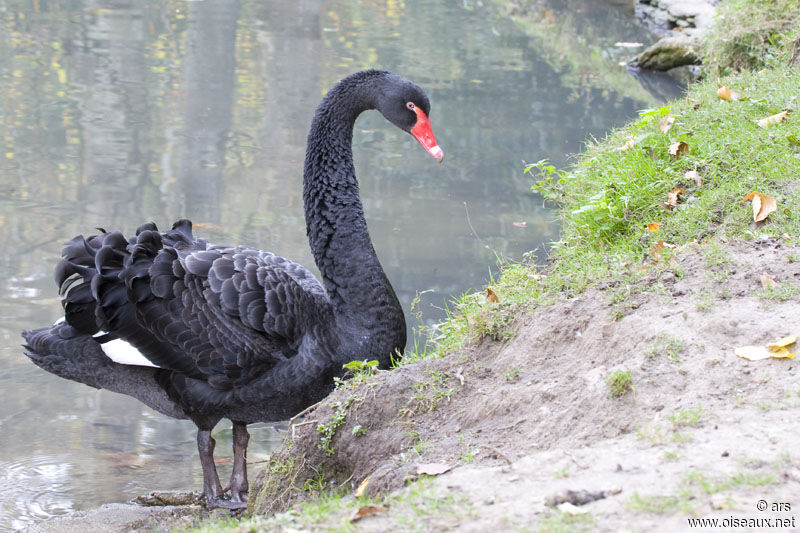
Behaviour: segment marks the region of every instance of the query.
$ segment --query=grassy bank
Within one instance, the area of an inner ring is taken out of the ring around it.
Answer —
[[[422,356],[442,356],[486,335],[499,338],[513,334],[508,326],[525,311],[614,278],[618,283],[620,311],[623,315],[626,293],[635,280],[653,271],[674,268],[669,258],[690,242],[716,246],[732,239],[772,239],[800,242],[800,116],[792,114],[800,103],[800,69],[797,65],[800,8],[789,2],[756,2],[740,0],[728,3],[717,23],[716,32],[708,36],[705,48],[714,54],[705,80],[690,87],[686,97],[656,109],[641,110],[639,119],[589,145],[575,167],[561,171],[542,161],[527,166],[536,190],[559,208],[562,238],[553,245],[549,264],[544,268],[533,265],[503,265],[503,276],[488,288],[497,298],[497,303],[483,293],[465,295],[455,302],[452,318],[438,327]],[[764,220],[755,223],[751,203],[742,200],[754,190],[775,199],[778,208]],[[800,287],[784,286],[776,297],[788,297],[800,291]],[[737,71],[744,66],[756,67],[716,78],[713,73]]]
[[[402,453],[419,460],[428,455],[424,427],[434,425],[422,415],[430,415],[444,435],[453,414],[435,416],[437,404],[450,405],[466,398],[473,410],[489,389],[484,370],[463,355],[487,338],[502,341],[516,336],[518,324],[550,303],[561,303],[600,284],[613,305],[612,318],[622,319],[631,309],[634,291],[659,291],[659,285],[645,282],[669,270],[676,279],[688,274],[673,258],[687,248],[701,249],[704,265],[725,262],[726,247],[734,241],[759,241],[788,247],[800,242],[800,117],[791,113],[799,103],[800,67],[794,66],[796,37],[784,19],[800,16],[789,2],[729,2],[715,32],[707,38],[708,50],[714,50],[714,67],[706,80],[691,87],[686,97],[659,108],[642,111],[639,118],[598,142],[591,143],[574,167],[561,171],[542,161],[528,166],[533,188],[558,207],[562,233],[547,265],[507,264],[502,274],[486,291],[465,295],[453,303],[450,319],[429,332],[429,342],[406,356],[399,369],[379,376],[340,387],[330,405],[322,406],[314,416],[321,421],[310,444],[299,437],[290,450],[278,451],[268,466],[277,479],[293,479],[292,490],[303,495],[286,511],[268,518],[256,518],[240,523],[225,521],[207,525],[205,530],[355,529],[348,517],[356,510],[376,506],[391,511],[390,526],[423,530],[430,516],[471,516],[475,509],[449,492],[437,491],[425,476],[390,494],[352,496],[351,485],[363,479],[364,472],[334,471],[332,454],[317,452],[319,463],[297,449],[316,451],[321,426],[357,442],[356,428],[368,434],[373,443],[401,436],[408,442]],[[662,377],[690,346],[675,335],[661,339],[644,358],[652,362],[665,352]],[[746,32],[749,54],[755,57],[745,70],[729,51],[743,48],[729,42],[733,27],[745,28],[749,22],[759,32]],[[755,288],[761,298],[782,301],[798,297],[800,285],[797,280]],[[523,386],[520,374],[528,371],[518,362],[506,367],[492,359],[499,387]],[[632,385],[630,370],[619,368],[614,382],[606,382],[612,397],[630,398],[629,389],[648,383]],[[671,418],[672,430],[698,425],[700,406],[677,409]],[[754,192],[775,200],[775,209],[756,223],[752,202],[742,200]],[[554,523],[540,523],[543,530],[575,530],[579,518],[553,513]],[[373,409],[394,410],[394,402],[402,407],[394,434],[377,422],[388,419]],[[461,466],[474,461],[477,443],[456,441]],[[685,452],[676,439],[659,438],[675,448],[663,452],[670,462]],[[381,394],[386,390],[402,390],[410,399],[397,399]],[[636,513],[646,500],[634,491],[631,505]],[[498,462],[512,462],[495,448],[487,447]],[[372,407],[361,402],[368,394],[383,399]],[[335,442],[336,454],[358,451]],[[321,422],[343,412],[335,427]],[[698,473],[685,484],[696,491]],[[451,368],[434,366],[456,358]],[[556,478],[569,476],[566,466]],[[403,384],[409,375],[420,381]],[[694,494],[683,504],[698,501]],[[392,522],[400,517],[409,523]]]

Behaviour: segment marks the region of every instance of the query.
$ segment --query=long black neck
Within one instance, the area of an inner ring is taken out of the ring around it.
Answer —
[[[398,322],[402,322],[404,336],[405,324],[397,298],[377,258],[367,228],[354,169],[352,153],[352,134],[355,120],[362,111],[375,108],[381,83],[385,83],[390,74],[377,71],[365,71],[347,77],[333,87],[318,107],[309,133],[304,175],[304,203],[308,237],[313,254],[337,317],[355,321],[358,325],[371,327],[374,322]]]

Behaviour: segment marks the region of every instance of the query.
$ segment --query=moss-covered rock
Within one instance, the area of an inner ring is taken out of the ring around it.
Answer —
[[[660,40],[648,48],[633,61],[633,65],[646,70],[665,71],[682,66],[699,64],[701,60],[696,50],[697,43],[693,38],[682,35],[675,35]]]

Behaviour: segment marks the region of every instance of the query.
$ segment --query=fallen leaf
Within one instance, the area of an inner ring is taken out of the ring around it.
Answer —
[[[679,187],[675,187],[671,192],[667,193],[667,201],[663,205],[667,209],[669,209],[677,206],[678,201],[679,197],[685,190],[685,189]]]
[[[526,221],[522,221],[518,222],[512,222],[512,225],[516,227],[523,228],[527,228],[528,226]]]
[[[633,147],[636,143],[636,139],[635,138],[631,138],[626,141],[624,145],[618,148],[617,147],[617,151],[626,151]]]
[[[488,288],[487,289],[486,300],[489,302],[494,303],[498,303],[499,299],[497,295],[492,289]]]
[[[796,136],[791,134],[786,136],[786,138],[790,145],[796,146],[800,146],[800,139]]]
[[[785,348],[793,344],[797,341],[797,337],[793,335],[788,336],[783,338],[779,340],[774,343],[767,345],[770,350],[782,348]]]
[[[661,119],[659,123],[659,127],[662,133],[666,134],[672,127],[675,121],[675,117],[671,115],[666,115]]]
[[[717,94],[718,98],[728,101],[735,101],[739,99],[739,95],[733,91],[729,88],[718,84],[718,89]]]
[[[386,509],[384,507],[377,505],[367,505],[360,507],[353,512],[349,518],[350,522],[355,522],[364,518],[378,513],[385,512]]]
[[[756,361],[770,358],[771,352],[764,346],[744,346],[735,348],[734,353],[739,357],[751,361]]]
[[[775,280],[774,276],[767,273],[761,273],[760,280],[762,287],[767,289],[780,285]]]
[[[688,180],[693,181],[697,187],[702,187],[702,178],[700,174],[694,170],[690,170],[692,171],[688,171],[684,174],[684,178]]]
[[[676,248],[676,245],[659,240],[650,251],[651,255],[656,256],[660,255],[667,249],[672,249]]]
[[[355,496],[356,498],[360,498],[364,493],[370,481],[370,477],[368,476],[360,483],[355,492]]]
[[[765,128],[779,123],[784,121],[788,119],[789,115],[791,114],[791,110],[786,110],[771,116],[763,118],[757,121],[757,123],[760,127]]]
[[[440,463],[427,463],[423,464],[418,464],[416,472],[419,476],[421,474],[430,475],[440,475],[445,473],[451,470],[452,466],[446,464]]]
[[[690,151],[690,147],[686,142],[680,141],[681,142],[674,143],[670,145],[668,150],[670,155],[677,159],[678,158],[686,154]]]
[[[739,357],[747,360],[754,361],[762,360],[770,358],[784,358],[791,359],[795,357],[796,352],[791,353],[785,348],[781,348],[777,350],[773,351],[764,346],[745,346],[741,347],[735,348],[735,354]]]
[[[655,222],[647,225],[647,229],[652,232],[655,232],[659,230],[661,225],[659,222]]]
[[[735,348],[735,354],[740,357],[748,360],[755,361],[770,358],[782,358],[791,359],[796,356],[796,352],[791,352],[788,348],[797,341],[797,336],[790,335],[766,346],[747,346]]]
[[[744,197],[741,202],[752,201],[753,215],[754,222],[759,222],[765,219],[773,212],[777,209],[776,198],[754,191]]]

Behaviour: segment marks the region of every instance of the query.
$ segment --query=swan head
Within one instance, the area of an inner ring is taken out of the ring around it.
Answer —
[[[397,76],[392,75],[384,88],[376,106],[385,118],[401,129],[411,134],[424,148],[428,153],[441,163],[445,155],[437,143],[429,119],[430,103],[424,92],[415,84]]]

